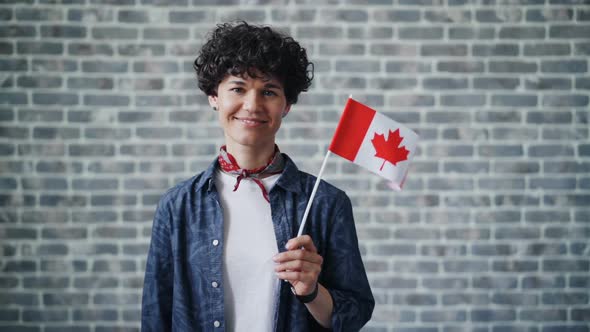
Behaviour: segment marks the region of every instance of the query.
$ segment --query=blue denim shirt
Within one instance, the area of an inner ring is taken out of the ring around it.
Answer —
[[[225,326],[224,318],[223,251],[223,214],[218,194],[214,185],[214,172],[217,166],[216,160],[206,171],[175,186],[161,198],[155,214],[144,282],[142,305],[142,331],[222,331]],[[357,331],[370,319],[374,306],[374,300],[360,255],[350,200],[344,192],[322,180],[315,197],[304,234],[310,235],[324,260],[318,282],[328,289],[333,299],[332,327],[334,331]],[[285,155],[286,164],[282,174],[270,192],[271,211],[278,250],[285,251],[285,244],[291,238],[295,237],[316,178],[297,169],[291,159]],[[288,283],[281,282],[274,317],[275,331],[307,331],[322,330],[305,306],[299,302],[291,292]]]

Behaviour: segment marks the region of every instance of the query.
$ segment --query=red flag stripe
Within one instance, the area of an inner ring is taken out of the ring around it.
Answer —
[[[329,148],[330,151],[350,161],[354,161],[368,129],[375,115],[376,111],[362,104],[357,102],[351,98],[349,98],[345,107]]]

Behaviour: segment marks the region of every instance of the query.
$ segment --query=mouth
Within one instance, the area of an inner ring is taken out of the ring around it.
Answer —
[[[250,126],[254,126],[263,124],[269,122],[259,119],[253,118],[249,118],[233,117],[233,119],[241,122],[246,125]]]

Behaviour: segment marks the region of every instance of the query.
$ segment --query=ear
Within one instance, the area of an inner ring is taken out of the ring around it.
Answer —
[[[286,115],[290,112],[291,106],[291,104],[288,104],[284,111],[283,110],[282,116],[283,118],[287,116]]]
[[[219,98],[215,95],[209,95],[208,98],[209,103],[212,108],[217,108],[217,98]]]

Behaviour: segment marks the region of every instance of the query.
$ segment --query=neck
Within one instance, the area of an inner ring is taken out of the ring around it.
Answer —
[[[267,164],[268,161],[274,153],[276,145],[272,144],[268,146],[260,147],[258,146],[256,147],[240,145],[233,145],[227,144],[226,146],[227,152],[231,154],[235,159],[240,167],[244,169],[253,169],[261,167]]]

